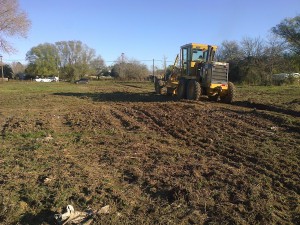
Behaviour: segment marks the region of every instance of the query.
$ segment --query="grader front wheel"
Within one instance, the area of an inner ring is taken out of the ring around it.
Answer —
[[[186,80],[184,79],[180,79],[179,82],[177,90],[177,95],[178,99],[185,99],[186,97]]]
[[[187,99],[192,100],[199,100],[201,93],[201,87],[198,81],[194,80],[190,80],[188,83],[187,90]]]

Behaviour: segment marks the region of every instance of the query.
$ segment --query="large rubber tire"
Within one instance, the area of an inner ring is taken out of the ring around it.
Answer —
[[[221,100],[222,102],[230,104],[231,103],[234,101],[235,93],[235,87],[233,83],[231,82],[229,82],[228,85],[227,95],[223,97],[221,97]]]
[[[179,83],[177,89],[177,95],[178,99],[186,99],[186,80],[184,79],[179,79]]]
[[[201,95],[201,87],[199,82],[193,79],[191,80],[189,80],[187,88],[187,99],[192,100],[199,100]]]
[[[156,94],[160,94],[161,96],[162,92],[162,86],[160,84],[160,80],[158,79],[156,79],[155,84],[155,92]]]
[[[174,88],[172,88],[168,87],[167,90],[167,94],[168,96],[172,96],[174,92]]]

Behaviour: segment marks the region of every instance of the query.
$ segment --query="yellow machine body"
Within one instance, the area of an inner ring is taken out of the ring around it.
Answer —
[[[229,64],[224,62],[216,62],[215,57],[216,51],[218,47],[216,45],[212,45],[193,43],[192,43],[181,46],[180,51],[175,60],[171,74],[165,75],[158,86],[159,87],[167,87],[167,93],[176,95],[180,98],[198,99],[200,95],[206,95],[210,98],[215,100],[219,98],[223,99],[228,98],[228,95],[233,95],[233,84],[228,81]],[[229,102],[233,101],[231,96]],[[197,93],[193,94],[194,90]]]

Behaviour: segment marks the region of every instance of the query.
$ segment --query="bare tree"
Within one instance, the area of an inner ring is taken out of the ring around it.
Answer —
[[[243,54],[244,59],[241,65],[241,72],[243,75],[243,81],[249,84],[267,84],[267,75],[265,71],[265,63],[264,58],[265,44],[264,40],[260,38],[261,37],[255,38],[245,37],[241,42],[241,47]]]
[[[11,68],[13,72],[13,78],[17,77],[16,76],[21,74],[24,73],[25,69],[25,66],[23,65],[19,62],[14,62],[11,64]]]
[[[13,47],[7,40],[8,37],[17,36],[26,37],[28,31],[31,25],[31,23],[27,16],[27,14],[19,8],[19,5],[18,0],[1,0],[0,3],[0,50],[4,52],[9,53],[16,51]]]
[[[253,38],[245,37],[241,42],[243,54],[244,54],[244,57],[260,57],[263,55],[264,47],[264,42],[260,37],[256,38]]]
[[[146,65],[143,64],[136,60],[132,59],[130,60],[118,61],[112,68],[112,72],[111,70],[112,76],[113,76],[121,80],[144,80],[149,74],[149,72]]]
[[[164,73],[166,73],[167,67],[167,58],[164,54],[163,59],[163,67]]]
[[[105,63],[101,56],[99,56],[94,59],[90,61],[90,71],[92,74],[97,76],[98,78],[99,79],[101,75],[103,75],[107,70],[106,65],[105,67]]]
[[[266,60],[265,59],[266,66],[266,70],[268,73],[268,79],[271,80],[271,75],[278,72],[283,68],[284,62],[284,54],[287,48],[287,44],[281,39],[278,36],[274,35],[270,35],[268,38],[266,47],[265,48],[264,53]]]
[[[220,60],[227,61],[237,61],[242,59],[242,52],[239,45],[236,41],[230,41],[224,40],[221,45],[219,50],[218,51],[218,57]]]

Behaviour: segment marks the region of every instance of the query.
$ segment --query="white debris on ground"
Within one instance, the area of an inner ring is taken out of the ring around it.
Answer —
[[[36,138],[36,141],[39,142],[49,142],[53,140],[54,139],[51,135],[50,133],[49,135],[43,138]]]
[[[72,205],[68,205],[66,209],[68,211],[62,214],[55,214],[54,217],[58,223],[62,225],[73,224],[89,225],[92,224],[93,220],[93,218],[95,215],[104,214],[108,214],[110,211],[110,206],[108,205],[101,208],[100,210],[94,211],[90,209],[86,210],[85,212],[75,211],[74,207]]]

